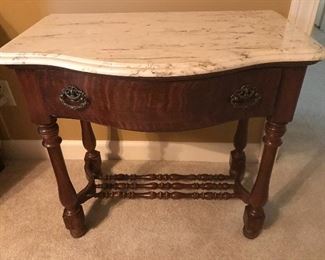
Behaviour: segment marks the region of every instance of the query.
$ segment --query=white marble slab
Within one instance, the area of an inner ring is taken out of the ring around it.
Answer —
[[[284,18],[280,15],[272,11],[224,11],[222,12],[190,12],[156,13],[117,13],[95,14],[54,14],[46,17],[0,49],[0,64],[14,64],[51,65],[75,70],[109,75],[147,77],[158,77],[181,76],[209,73],[233,69],[241,67],[259,64],[279,62],[314,61],[325,59],[325,49],[309,37],[298,30]]]

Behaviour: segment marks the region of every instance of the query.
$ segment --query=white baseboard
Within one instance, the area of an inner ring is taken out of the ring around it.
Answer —
[[[96,150],[100,151],[103,159],[144,160],[159,160],[182,161],[198,161],[221,162],[229,162],[229,153],[233,148],[232,143],[214,143],[192,142],[166,142],[134,141],[112,141],[98,140]],[[2,148],[5,159],[44,159],[48,158],[46,149],[42,147],[40,140],[5,140],[3,144]],[[62,142],[61,146],[66,159],[83,159],[85,151],[80,140],[67,140]],[[259,160],[261,144],[249,144],[245,150],[248,162],[256,162]]]

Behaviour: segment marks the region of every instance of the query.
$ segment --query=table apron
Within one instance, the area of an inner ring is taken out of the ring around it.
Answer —
[[[219,73],[202,77],[172,78],[168,80],[160,78],[119,77],[86,73],[59,68],[42,66],[36,69],[17,69],[16,71],[22,83],[29,107],[32,121],[37,124],[44,124],[52,117],[78,119],[123,129],[146,132],[177,131],[195,129],[211,126],[229,121],[253,117],[267,117],[273,114],[278,97],[284,68],[257,68],[225,73]]]

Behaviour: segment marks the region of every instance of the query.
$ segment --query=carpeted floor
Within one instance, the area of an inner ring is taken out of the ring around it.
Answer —
[[[318,144],[307,141],[301,146],[295,147],[287,144],[274,170],[270,201],[266,209],[268,216],[264,232],[256,240],[248,240],[241,235],[244,204],[240,200],[224,201],[151,201],[146,200],[126,201],[102,201],[90,200],[85,206],[87,223],[91,228],[85,236],[77,240],[70,237],[61,220],[62,209],[58,201],[54,177],[49,163],[45,161],[17,161],[9,162],[6,169],[0,176],[0,259],[142,259],[325,259],[325,243],[325,203],[323,197],[323,189],[325,181],[324,153]],[[114,172],[165,172],[196,173],[203,172],[212,173],[227,168],[227,165],[208,163],[152,162],[120,161],[115,164],[111,162]],[[74,182],[81,189],[83,182],[82,165],[80,161],[69,161],[68,165]],[[291,130],[290,141],[300,137]],[[256,165],[250,165],[249,172],[255,171]],[[317,153],[323,157],[316,157]]]
[[[308,72],[294,122],[289,125],[284,144],[274,169],[270,192],[270,201],[266,207],[267,218],[265,230],[256,240],[248,240],[241,235],[244,204],[240,200],[224,201],[150,201],[145,200],[127,201],[108,201],[91,200],[85,204],[86,220],[90,230],[85,236],[77,240],[70,237],[61,220],[62,208],[58,201],[56,187],[50,164],[46,161],[9,161],[4,171],[0,173],[0,259],[111,259],[118,260],[137,259],[141,260],[196,259],[202,260],[217,259],[325,259],[325,202],[324,197],[325,173],[325,142],[323,138],[325,130],[325,82],[325,62],[310,67]],[[227,165],[214,163],[117,161],[106,163],[106,168],[111,168],[115,172],[203,173],[226,172]],[[68,161],[68,166],[74,183],[80,189],[85,181],[81,161]],[[249,165],[248,172],[256,172],[256,165]]]

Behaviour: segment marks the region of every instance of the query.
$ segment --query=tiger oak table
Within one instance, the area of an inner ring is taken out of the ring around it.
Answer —
[[[32,121],[39,126],[39,132],[48,151],[58,185],[59,197],[64,209],[63,217],[65,225],[73,237],[80,237],[86,233],[82,204],[92,197],[107,198],[190,199],[221,199],[240,198],[246,205],[244,215],[244,236],[255,239],[261,231],[265,217],[263,207],[267,201],[270,178],[277,149],[285,132],[286,124],[292,120],[307,66],[325,58],[325,51],[321,46],[295,28],[277,13],[270,11],[244,11],[236,12],[139,13],[83,14],[55,14],[46,17],[0,49],[0,63],[14,68],[22,84],[22,89],[26,97]],[[136,131],[177,131],[207,127],[232,120],[239,120],[234,140],[234,149],[231,153],[229,174],[200,174],[196,175],[162,174],[138,175],[119,174],[111,175],[102,173],[100,153],[95,150],[96,142],[90,122]],[[60,147],[61,140],[56,118],[68,118],[80,120],[83,144],[86,150],[85,159],[85,172],[89,183],[79,193],[75,191],[68,174]],[[264,148],[256,181],[249,191],[241,183],[245,172],[245,150],[248,121],[250,117],[266,117]]]

